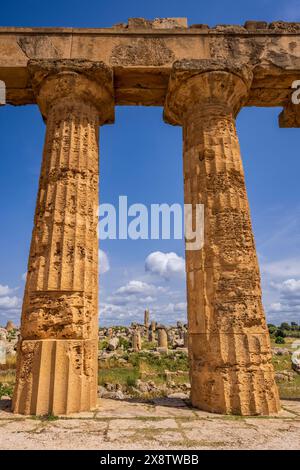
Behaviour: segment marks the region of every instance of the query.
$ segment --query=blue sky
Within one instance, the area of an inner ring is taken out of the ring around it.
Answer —
[[[262,276],[264,302],[268,320],[276,323],[286,320],[300,321],[300,260],[299,129],[279,129],[277,121],[280,108],[246,108],[241,111],[237,121],[253,223]],[[129,203],[183,203],[182,170],[182,143],[181,128],[163,124],[161,108],[117,107],[115,125],[102,127],[100,134],[101,202],[115,203],[120,195],[127,195]],[[0,107],[0,207],[1,219],[0,242],[0,324],[5,324],[9,318],[18,322],[24,283],[41,159],[45,127],[36,106],[17,107]],[[125,323],[142,319],[144,307],[149,307],[153,317],[162,322],[169,323],[186,318],[186,299],[183,263],[184,249],[182,240],[111,240],[102,242],[100,296],[100,324]],[[27,1],[8,3],[1,6],[1,26],[50,26],[107,27],[120,22],[127,22],[127,17],[187,17],[189,23],[226,24],[242,24],[249,19],[300,21],[300,0],[210,1],[154,1],[149,2],[127,1],[53,1],[49,2]],[[165,255],[154,256],[146,271],[145,262],[150,253],[159,251]]]

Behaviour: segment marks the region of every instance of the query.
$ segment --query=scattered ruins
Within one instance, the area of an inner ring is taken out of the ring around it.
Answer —
[[[269,338],[261,298],[260,279],[235,120],[242,106],[281,106],[280,127],[299,126],[300,108],[290,102],[292,82],[300,77],[300,23],[247,21],[244,26],[218,25],[214,29],[200,23],[188,27],[185,17],[153,20],[130,19],[128,23],[104,29],[48,28],[0,28],[0,79],[6,83],[8,105],[37,104],[47,127],[22,314],[21,337],[19,341],[17,379],[13,402],[14,412],[26,414],[65,414],[95,408],[97,395],[98,289],[98,260],[97,219],[99,164],[98,126],[114,122],[114,106],[119,105],[148,105],[164,107],[164,119],[168,124],[183,126],[184,193],[186,203],[205,205],[205,237],[203,250],[186,251],[188,322],[188,336],[183,333],[182,341],[189,349],[192,404],[210,412],[250,415],[269,414],[279,411],[278,394],[274,379]],[[168,339],[166,330],[150,323],[149,340],[158,334],[159,347],[166,350]],[[137,332],[133,340],[136,350],[141,347]],[[145,325],[150,320],[145,313]]]

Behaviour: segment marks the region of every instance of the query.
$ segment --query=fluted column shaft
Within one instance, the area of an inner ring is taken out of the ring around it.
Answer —
[[[78,100],[71,103],[63,101],[52,107],[47,119],[47,128],[30,254],[22,318],[21,336],[25,339],[62,338],[79,339],[96,337],[95,323],[98,319],[96,314],[98,283],[98,250],[97,227],[98,187],[98,121],[97,110],[92,106]]]
[[[218,64],[203,61],[198,74],[193,70],[192,76],[180,76],[167,102],[167,110],[172,121],[176,115],[183,127],[184,149],[184,188],[186,204],[203,204],[205,216],[204,227],[204,247],[200,250],[186,251],[186,261],[191,387],[191,397],[193,405],[212,412],[243,414],[268,414],[279,411],[278,394],[274,379],[269,338],[261,298],[260,277],[251,223],[243,169],[235,123],[235,115],[247,95],[250,77],[242,71],[227,66],[224,71]]]
[[[66,413],[95,408],[97,397],[98,304],[98,240],[97,235],[98,207],[99,160],[98,133],[99,125],[105,121],[109,94],[105,89],[106,83],[98,82],[85,74],[86,63],[74,70],[66,65],[48,64],[33,64],[33,83],[38,74],[37,100],[47,122],[47,126],[28,268],[22,313],[17,382],[14,398],[14,410],[25,414]]]

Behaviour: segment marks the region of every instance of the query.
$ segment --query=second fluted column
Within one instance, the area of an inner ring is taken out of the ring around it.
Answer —
[[[279,411],[279,401],[272,363],[269,337],[261,297],[260,277],[251,223],[243,169],[235,123],[235,117],[247,98],[252,78],[251,70],[230,61],[200,60],[175,62],[171,77],[165,107],[165,120],[170,123],[183,126],[184,154],[184,191],[186,204],[204,204],[204,247],[200,249],[186,251],[186,260],[191,396],[193,405],[213,412],[249,415],[273,413]]]

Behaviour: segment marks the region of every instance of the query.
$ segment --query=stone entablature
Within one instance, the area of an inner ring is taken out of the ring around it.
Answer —
[[[107,28],[91,29],[81,28],[0,28],[0,79],[5,81],[7,88],[7,102],[16,105],[35,103],[36,99],[31,85],[27,64],[30,59],[82,59],[105,63],[113,68],[115,99],[116,105],[146,105],[163,106],[173,63],[178,60],[189,59],[233,59],[238,62],[251,66],[253,70],[253,81],[245,106],[283,106],[289,102],[291,82],[299,78],[300,62],[300,23],[247,21],[244,26],[228,25],[218,25],[212,28],[200,24],[188,26],[185,18],[176,19],[170,18],[151,21],[142,19],[130,19],[128,25],[122,24]]]

